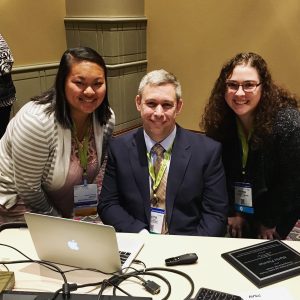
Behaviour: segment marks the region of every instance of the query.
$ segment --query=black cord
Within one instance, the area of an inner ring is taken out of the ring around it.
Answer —
[[[146,269],[146,265],[143,261],[135,259],[134,258],[133,263],[138,264],[139,264],[143,265],[144,269]]]
[[[103,281],[92,283],[79,285],[75,284],[69,284],[65,275],[65,273],[72,272],[80,270],[84,270],[96,272],[106,275],[112,275],[117,276],[114,274],[119,274],[119,272],[115,272],[109,273],[103,272],[97,269],[89,268],[75,268],[63,271],[56,265],[49,261],[39,260],[35,260],[31,258],[16,248],[12,246],[5,244],[0,243],[0,246],[2,246],[10,248],[17,252],[26,258],[26,260],[9,261],[1,262],[0,260],[0,264],[3,264],[5,268],[7,268],[6,264],[29,263],[27,262],[37,263],[55,272],[60,273],[63,279],[64,283],[62,287],[53,293],[51,300],[55,300],[60,293],[62,292],[64,296],[68,297],[71,291],[74,291],[80,288],[92,286],[102,285]],[[116,287],[126,294],[127,292],[122,289],[118,287]],[[137,271],[135,268],[127,267],[136,271]]]
[[[28,263],[30,262],[39,264],[51,270],[52,271],[59,273],[62,277],[65,283],[67,283],[67,279],[62,270],[57,266],[55,264],[43,261],[30,259],[25,259],[27,260],[8,261],[3,261],[5,262],[0,261],[0,264],[6,265],[9,264]]]
[[[187,300],[191,299],[192,294],[193,296],[195,286],[194,283],[194,282],[191,277],[187,274],[181,271],[174,269],[164,268],[154,267],[152,268],[148,268],[145,270],[146,272],[151,271],[163,271],[175,273],[179,275],[184,277],[190,283],[191,289],[189,293],[183,300]]]
[[[60,273],[66,283],[67,280],[65,276],[63,271],[57,266],[51,262],[47,261],[39,260],[35,260],[31,258],[16,248],[12,246],[5,244],[0,243],[0,246],[2,246],[10,248],[17,252],[26,258],[28,260],[9,261],[0,262],[0,264],[6,265],[7,264],[22,263],[26,263],[30,262],[37,263],[53,271]]]
[[[119,284],[127,279],[131,277],[135,277],[139,279],[145,283],[147,282],[139,276],[137,275],[144,275],[157,277],[161,279],[161,280],[165,282],[168,288],[168,291],[166,295],[162,300],[164,300],[168,299],[171,293],[171,285],[169,281],[166,278],[159,274],[153,272],[143,271],[138,271],[137,274],[130,273],[128,274],[123,276],[118,284]],[[113,291],[113,295],[116,295],[116,290],[114,287]]]
[[[56,298],[62,290],[62,288],[59,289],[55,292],[50,300],[55,300]]]
[[[3,264],[5,268],[7,268],[6,264],[29,263],[27,262],[37,263],[55,272],[60,273],[63,279],[64,283],[62,287],[56,291],[54,293],[51,299],[51,300],[55,300],[61,291],[65,296],[69,296],[71,291],[75,291],[79,288],[93,286],[101,285],[103,281],[92,283],[79,285],[75,284],[69,284],[65,275],[65,273],[81,270],[86,270],[90,271],[97,272],[107,275],[113,275],[117,273],[118,275],[118,272],[108,273],[103,272],[97,269],[87,268],[74,268],[69,270],[63,271],[58,266],[53,263],[49,261],[37,260],[35,260],[31,258],[16,248],[12,246],[5,244],[0,243],[0,246],[2,246],[10,248],[17,252],[26,258],[26,260],[7,261],[3,262],[0,261],[0,264]]]
[[[109,281],[109,278],[108,280],[104,280],[102,286],[101,284],[101,288],[97,296],[97,300],[101,300],[101,298],[105,289],[110,285],[114,287],[114,289],[118,289],[125,294],[130,297],[132,297],[132,295],[127,292],[123,289],[118,286],[119,285]]]
[[[187,300],[191,299],[191,297],[194,291],[194,283],[191,277],[185,273],[181,271],[173,269],[163,268],[149,268],[141,270],[135,270],[129,273],[120,275],[115,275],[108,279],[104,280],[100,282],[78,285],[77,284],[76,289],[84,287],[94,286],[101,285],[101,287],[96,300],[101,300],[101,296],[102,296],[105,289],[109,286],[113,286],[113,295],[116,295],[116,289],[119,289],[123,293],[130,297],[133,295],[131,295],[119,286],[122,282],[132,277],[135,277],[141,281],[142,281],[144,286],[148,283],[146,280],[140,277],[140,275],[149,276],[153,276],[158,278],[165,282],[167,286],[168,290],[166,295],[161,299],[164,300],[169,299],[172,290],[170,282],[163,276],[159,274],[151,271],[159,271],[170,272],[175,273],[187,279],[191,285],[191,289],[189,293],[183,300]],[[51,300],[55,300],[56,296],[63,290],[62,289],[57,290]]]
[[[39,260],[35,260],[31,258],[16,248],[12,246],[5,244],[0,243],[0,246],[2,246],[10,248],[17,252],[26,258],[26,260],[10,261],[0,262],[0,264],[4,264],[4,265],[8,264],[25,263],[31,262],[33,263],[37,263],[53,271],[58,273],[62,276],[64,283],[64,285],[62,286],[69,287],[69,285],[67,281],[67,279],[63,271],[56,265],[50,262],[46,261]],[[68,295],[69,295],[69,291],[62,288],[60,289],[53,294],[55,295],[51,298],[54,300],[56,298],[60,291],[62,291]]]
[[[0,243],[0,247],[1,246],[5,247],[10,248],[17,252],[29,260],[33,260],[32,259],[22,252],[16,248],[12,246],[6,244]]]
[[[10,271],[8,267],[4,264],[2,264],[4,268],[8,271]]]
[[[131,269],[135,270],[126,274],[117,275],[119,272],[109,273],[101,272],[100,270],[87,268],[88,269],[79,268],[75,268],[67,271],[63,271],[56,265],[48,261],[41,261],[32,259],[23,253],[19,250],[12,246],[0,243],[0,246],[8,247],[14,250],[23,256],[28,259],[26,260],[10,261],[0,262],[4,267],[8,269],[6,264],[22,263],[26,263],[30,262],[37,263],[53,271],[60,273],[63,279],[64,283],[62,287],[56,291],[53,295],[52,300],[56,299],[60,292],[63,292],[64,296],[69,296],[71,291],[74,291],[80,288],[84,287],[101,285],[101,288],[98,294],[98,300],[102,295],[104,290],[110,285],[114,287],[113,290],[114,296],[117,288],[121,291],[131,297],[127,292],[119,287],[119,284],[131,277],[135,277],[142,281],[144,286],[150,288],[147,286],[148,282],[143,279],[138,275],[145,275],[157,277],[164,281],[168,287],[168,291],[166,295],[162,300],[169,299],[171,292],[171,284],[166,278],[161,275],[152,271],[162,271],[175,273],[187,279],[191,285],[191,289],[189,293],[183,300],[190,300],[194,290],[194,283],[191,277],[185,273],[181,271],[173,269],[156,267],[150,268],[145,268],[142,270],[138,270],[134,268],[130,267],[125,269]],[[106,280],[99,282],[80,285],[74,284],[69,284],[65,275],[68,272],[75,271],[78,270],[87,270],[92,271],[99,272],[106,275],[113,275],[112,277]],[[143,264],[144,268],[146,266],[142,261],[136,260],[135,263]],[[155,282],[150,282],[154,284],[154,288],[159,287]],[[147,291],[153,292],[152,288]]]
[[[126,280],[131,277],[135,277],[139,279],[139,280],[143,282],[143,286],[147,287],[146,286],[148,282],[139,276],[141,275],[157,277],[166,283],[168,290],[166,296],[161,300],[167,300],[170,296],[172,291],[170,282],[166,278],[159,274],[152,271],[158,271],[171,272],[184,277],[190,284],[191,288],[189,294],[182,300],[189,300],[193,294],[194,290],[194,283],[191,277],[185,273],[181,271],[173,269],[163,268],[147,268],[142,270],[138,270],[125,274],[120,275],[116,275],[107,280],[104,285],[102,283],[101,289],[98,294],[98,300],[99,300],[104,291],[109,285],[113,286],[113,295],[116,295],[116,290],[122,282]],[[157,288],[157,284],[152,282]]]

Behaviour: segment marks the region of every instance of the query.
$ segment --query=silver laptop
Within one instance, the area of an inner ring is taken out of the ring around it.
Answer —
[[[96,269],[106,273],[118,272],[130,265],[143,246],[143,242],[136,239],[132,236],[121,234],[116,234],[115,229],[111,226],[68,219],[32,213],[25,213],[25,219],[38,256],[42,260],[50,261],[56,263],[75,267]]]

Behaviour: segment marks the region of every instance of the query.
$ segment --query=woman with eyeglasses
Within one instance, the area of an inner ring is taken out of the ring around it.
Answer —
[[[298,109],[298,99],[288,91],[276,85],[273,81],[265,60],[256,53],[239,53],[224,65],[210,95],[209,101],[205,108],[201,124],[207,135],[221,142],[223,146],[223,161],[226,173],[228,194],[231,203],[228,220],[228,234],[232,237],[237,237],[271,239],[285,239],[300,217],[300,115]]]

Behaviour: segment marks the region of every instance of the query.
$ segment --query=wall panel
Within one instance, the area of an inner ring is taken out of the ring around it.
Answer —
[[[141,123],[140,116],[136,109],[134,101],[141,77],[146,73],[147,62],[146,51],[146,31],[147,21],[145,17],[127,18],[97,18],[65,17],[67,47],[86,46],[91,47],[98,51],[103,57],[107,65],[108,75],[109,101],[116,114],[116,131],[124,130],[130,127],[140,125]]]

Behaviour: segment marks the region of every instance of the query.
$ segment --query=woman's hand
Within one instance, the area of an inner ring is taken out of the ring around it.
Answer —
[[[237,238],[235,237],[241,238],[243,234],[244,229],[248,227],[248,223],[244,217],[240,214],[237,214],[236,216],[228,218],[228,231],[231,237]]]
[[[260,224],[258,227],[258,234],[257,238],[262,239],[267,239],[271,240],[276,239],[280,239],[280,237],[276,230],[276,227],[270,228],[265,227],[264,225]]]

